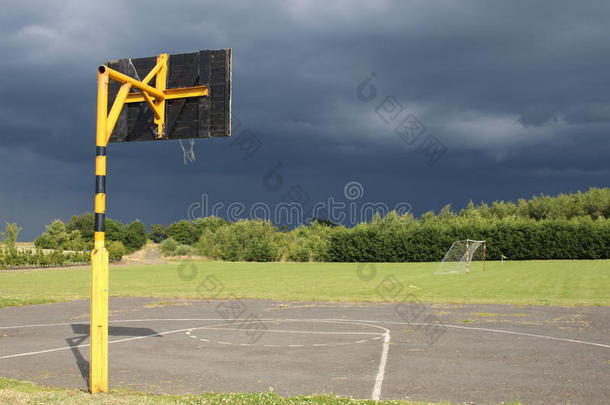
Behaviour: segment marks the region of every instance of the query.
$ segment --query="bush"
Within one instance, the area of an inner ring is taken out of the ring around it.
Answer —
[[[169,237],[160,244],[160,249],[163,254],[167,256],[171,256],[175,255],[176,250],[178,246],[178,242],[174,239],[171,237]]]
[[[184,245],[180,244],[175,250],[175,255],[178,256],[185,256],[193,254],[195,250],[192,246]]]
[[[276,229],[270,222],[255,220],[240,220],[232,225],[219,227],[216,231],[206,230],[201,237],[198,246],[199,253],[205,256],[233,261],[258,261],[263,262],[276,260],[279,252],[278,234],[276,234]]]
[[[144,224],[137,220],[131,223],[125,227],[124,237],[122,241],[126,249],[131,252],[141,249],[146,243],[146,230]]]
[[[326,261],[329,259],[330,235],[337,228],[336,225],[318,221],[314,221],[310,226],[301,226],[285,234],[278,234],[280,247],[280,252],[279,256],[281,260],[296,261],[302,262],[311,261]]]
[[[0,249],[0,268],[40,267],[56,267],[74,264],[85,264],[90,262],[90,252],[67,252],[65,253],[60,250],[55,250],[48,253],[43,252],[42,248],[38,248],[34,251],[29,250],[5,249]]]
[[[197,229],[193,224],[193,223],[187,220],[181,220],[171,224],[167,228],[167,235],[175,240],[181,244],[191,245],[195,245],[198,241],[200,236]]]
[[[110,262],[116,262],[120,261],[127,251],[125,247],[122,242],[118,241],[111,241],[107,243],[106,248],[108,252]]]

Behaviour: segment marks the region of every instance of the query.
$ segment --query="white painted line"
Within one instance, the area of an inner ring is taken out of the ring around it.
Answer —
[[[388,356],[390,338],[390,334],[388,330],[385,336],[380,360],[378,372],[375,381],[375,383],[371,398],[376,401],[380,400],[381,392]]]
[[[31,324],[27,325],[7,326],[1,326],[0,329],[11,329],[28,328],[39,327],[58,326],[71,325],[79,322],[68,322],[66,323],[61,323],[41,324]]]
[[[11,358],[27,356],[59,351],[64,350],[70,350],[76,348],[89,347],[91,344],[79,344],[81,345],[63,347],[59,348],[45,350],[33,352],[23,353],[12,355],[8,355],[0,357],[0,359],[4,359]],[[163,332],[147,335],[135,337],[116,340],[107,342],[110,344],[136,340],[143,339],[151,337],[161,336],[167,334],[182,332],[187,331],[185,329]]]
[[[476,331],[524,336],[542,339],[580,344],[610,349],[610,345],[573,339],[556,337],[530,333],[475,327],[446,324],[434,324],[410,322],[403,322],[372,320],[325,319],[258,319],[263,322],[338,322],[355,324],[359,323],[387,331],[387,329],[375,324],[413,325],[426,326],[443,326],[455,329]],[[240,319],[206,318],[151,318],[147,319],[111,320],[109,324],[119,323],[142,322],[180,322],[223,321],[219,326],[232,322],[240,321]],[[0,359],[10,358],[41,354],[48,353],[82,347],[88,347],[90,344],[80,344],[82,345],[64,347],[11,355],[1,356]],[[142,339],[162,335],[212,327],[217,325],[210,325],[210,326],[198,328],[186,328],[163,332],[155,334],[124,339],[108,342],[111,343],[117,343]],[[40,327],[67,326],[80,322],[63,322],[61,323],[39,324],[34,324],[0,327],[0,329],[14,329]],[[263,345],[266,347],[278,347],[278,345]],[[344,343],[339,343],[334,346],[344,345]]]
[[[378,323],[402,325],[432,326],[438,326],[456,329],[480,331],[494,333],[508,334],[538,338],[559,341],[581,344],[606,348],[610,349],[610,345],[573,339],[556,337],[544,335],[521,332],[503,330],[477,327],[464,326],[439,323],[426,323],[404,322],[382,321],[358,320],[356,322],[363,322]]]
[[[10,355],[0,356],[0,360],[4,359],[34,355],[60,351],[65,350],[70,350],[76,348],[90,347],[90,344],[81,344],[74,346],[66,346],[58,348],[44,350]],[[184,328],[180,329],[156,333],[148,335],[140,336],[109,341],[108,344],[118,343],[137,340],[153,337],[161,336],[174,333],[185,332],[193,328]]]
[[[306,334],[316,334],[339,335],[374,335],[379,336],[375,339],[383,338],[384,333],[378,332],[353,332],[313,331],[280,330],[267,329],[262,332],[267,333],[267,332],[278,333],[283,333]],[[243,331],[243,328],[221,328],[213,327],[215,328],[208,327],[196,328],[199,329],[213,330],[232,331]]]
[[[279,324],[283,321],[292,322],[311,322],[341,324],[354,325],[377,328],[383,330],[383,333],[379,332],[357,332],[325,331],[284,330],[267,329],[263,332],[291,333],[300,334],[345,335],[372,335],[377,337],[353,342],[347,342],[343,344],[358,344],[368,342],[377,339],[383,338],[390,330],[376,325],[363,323],[353,322],[345,319],[343,322],[320,320],[281,319],[265,320],[272,324]],[[210,330],[233,331],[244,331],[241,327],[228,328],[216,327],[225,325],[212,325],[210,326],[205,326],[189,329],[192,330]],[[280,344],[271,346],[261,345],[264,347],[313,347],[317,345],[311,344],[307,345],[303,344]],[[248,323],[247,319],[243,321],[232,320],[227,322],[231,324],[239,324]],[[212,343],[227,345],[240,345],[237,343],[210,341]],[[325,343],[323,346],[337,346],[342,344],[334,344]],[[247,346],[255,346],[251,344]],[[246,346],[242,344],[241,346]]]

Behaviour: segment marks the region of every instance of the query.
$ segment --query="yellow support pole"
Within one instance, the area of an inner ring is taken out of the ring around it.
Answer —
[[[154,122],[157,126],[157,138],[164,138],[165,132],[165,92],[167,84],[167,74],[168,68],[167,64],[168,58],[168,54],[160,54],[157,58],[157,66],[161,66],[156,74],[156,79],[155,88],[164,93],[164,98],[155,100],[155,104],[156,108],[152,108],[155,114]]]
[[[208,86],[193,86],[191,87],[177,88],[165,90],[165,100],[169,100],[183,98],[209,96],[209,90]],[[146,92],[132,92],[134,93],[129,93],[124,103],[131,103],[146,102]]]
[[[95,221],[94,246],[92,254],[90,309],[90,364],[89,387],[91,393],[108,392],[108,301],[109,259],[105,244],[105,226],[106,192],[105,188],[107,149],[111,134],[125,103],[146,101],[154,112],[154,122],[158,128],[158,138],[165,137],[165,100],[169,99],[208,96],[210,89],[206,86],[196,86],[167,90],[168,54],[160,54],[157,59],[157,63],[142,82],[105,66],[98,67],[97,121],[96,136],[96,162],[95,166],[96,190],[94,203]],[[108,113],[108,86],[111,79],[123,83]],[[155,87],[146,84],[154,77],[156,77]],[[132,88],[140,89],[140,92],[130,93]]]
[[[108,123],[108,92],[109,74],[105,72],[98,72],[96,147],[96,163],[95,172],[96,182],[95,209],[95,223],[94,246],[91,259],[92,265],[91,278],[90,317],[90,365],[89,388],[91,393],[107,392],[108,388],[108,290],[109,264],[108,253],[105,247],[105,187],[106,165],[106,148],[108,141],[107,129]]]
[[[110,79],[123,83],[130,83],[133,87],[146,92],[153,97],[158,100],[163,100],[165,96],[164,92],[156,88],[139,81],[131,77],[110,68],[103,65],[98,67],[98,73],[103,74],[108,72]]]
[[[107,119],[106,132],[107,132],[106,141],[106,146],[112,133],[128,95],[131,88],[131,83],[124,83],[120,88],[114,101]]]

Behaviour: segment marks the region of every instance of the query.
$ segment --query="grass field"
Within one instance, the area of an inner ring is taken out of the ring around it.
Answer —
[[[529,304],[570,306],[577,305],[610,305],[610,260],[594,261],[549,261],[487,262],[487,271],[475,268],[470,275],[433,275],[437,263],[379,263],[372,265],[360,265],[352,263],[251,263],[229,262],[191,262],[187,265],[176,263],[154,265],[111,266],[110,291],[112,296],[208,298],[212,293],[197,287],[207,276],[214,276],[225,288],[215,297],[220,298],[235,297],[282,300],[379,302],[385,299],[378,294],[378,286],[386,279],[402,284],[402,294],[411,293],[421,301],[437,303],[491,303],[525,305]],[[32,271],[0,271],[0,307],[33,304],[87,298],[89,293],[89,271],[87,267]],[[181,265],[186,276],[181,278],[177,272]],[[399,295],[395,300],[403,299]]]
[[[138,392],[122,390],[113,390],[108,394],[104,394],[92,396],[86,393],[76,390],[53,388],[40,386],[35,384],[8,379],[0,378],[0,404],[23,405],[27,404],[68,405],[102,405],[111,404],[134,405],[212,405],[219,404],[242,405],[426,405],[450,405],[446,403],[438,403],[399,401],[385,401],[359,400],[335,397],[330,395],[306,396],[288,398],[280,397],[274,393],[254,394],[231,394],[209,393],[199,395],[177,396],[153,395]],[[502,405],[519,405],[519,402],[509,402]]]

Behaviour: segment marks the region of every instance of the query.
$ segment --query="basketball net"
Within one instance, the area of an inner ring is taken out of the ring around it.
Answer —
[[[180,146],[182,150],[183,154],[184,165],[186,165],[192,162],[196,162],[196,156],[194,150],[194,148],[195,140],[191,138],[192,139],[185,140],[184,144],[182,138],[179,140]],[[187,143],[188,141],[188,145],[184,145]]]

